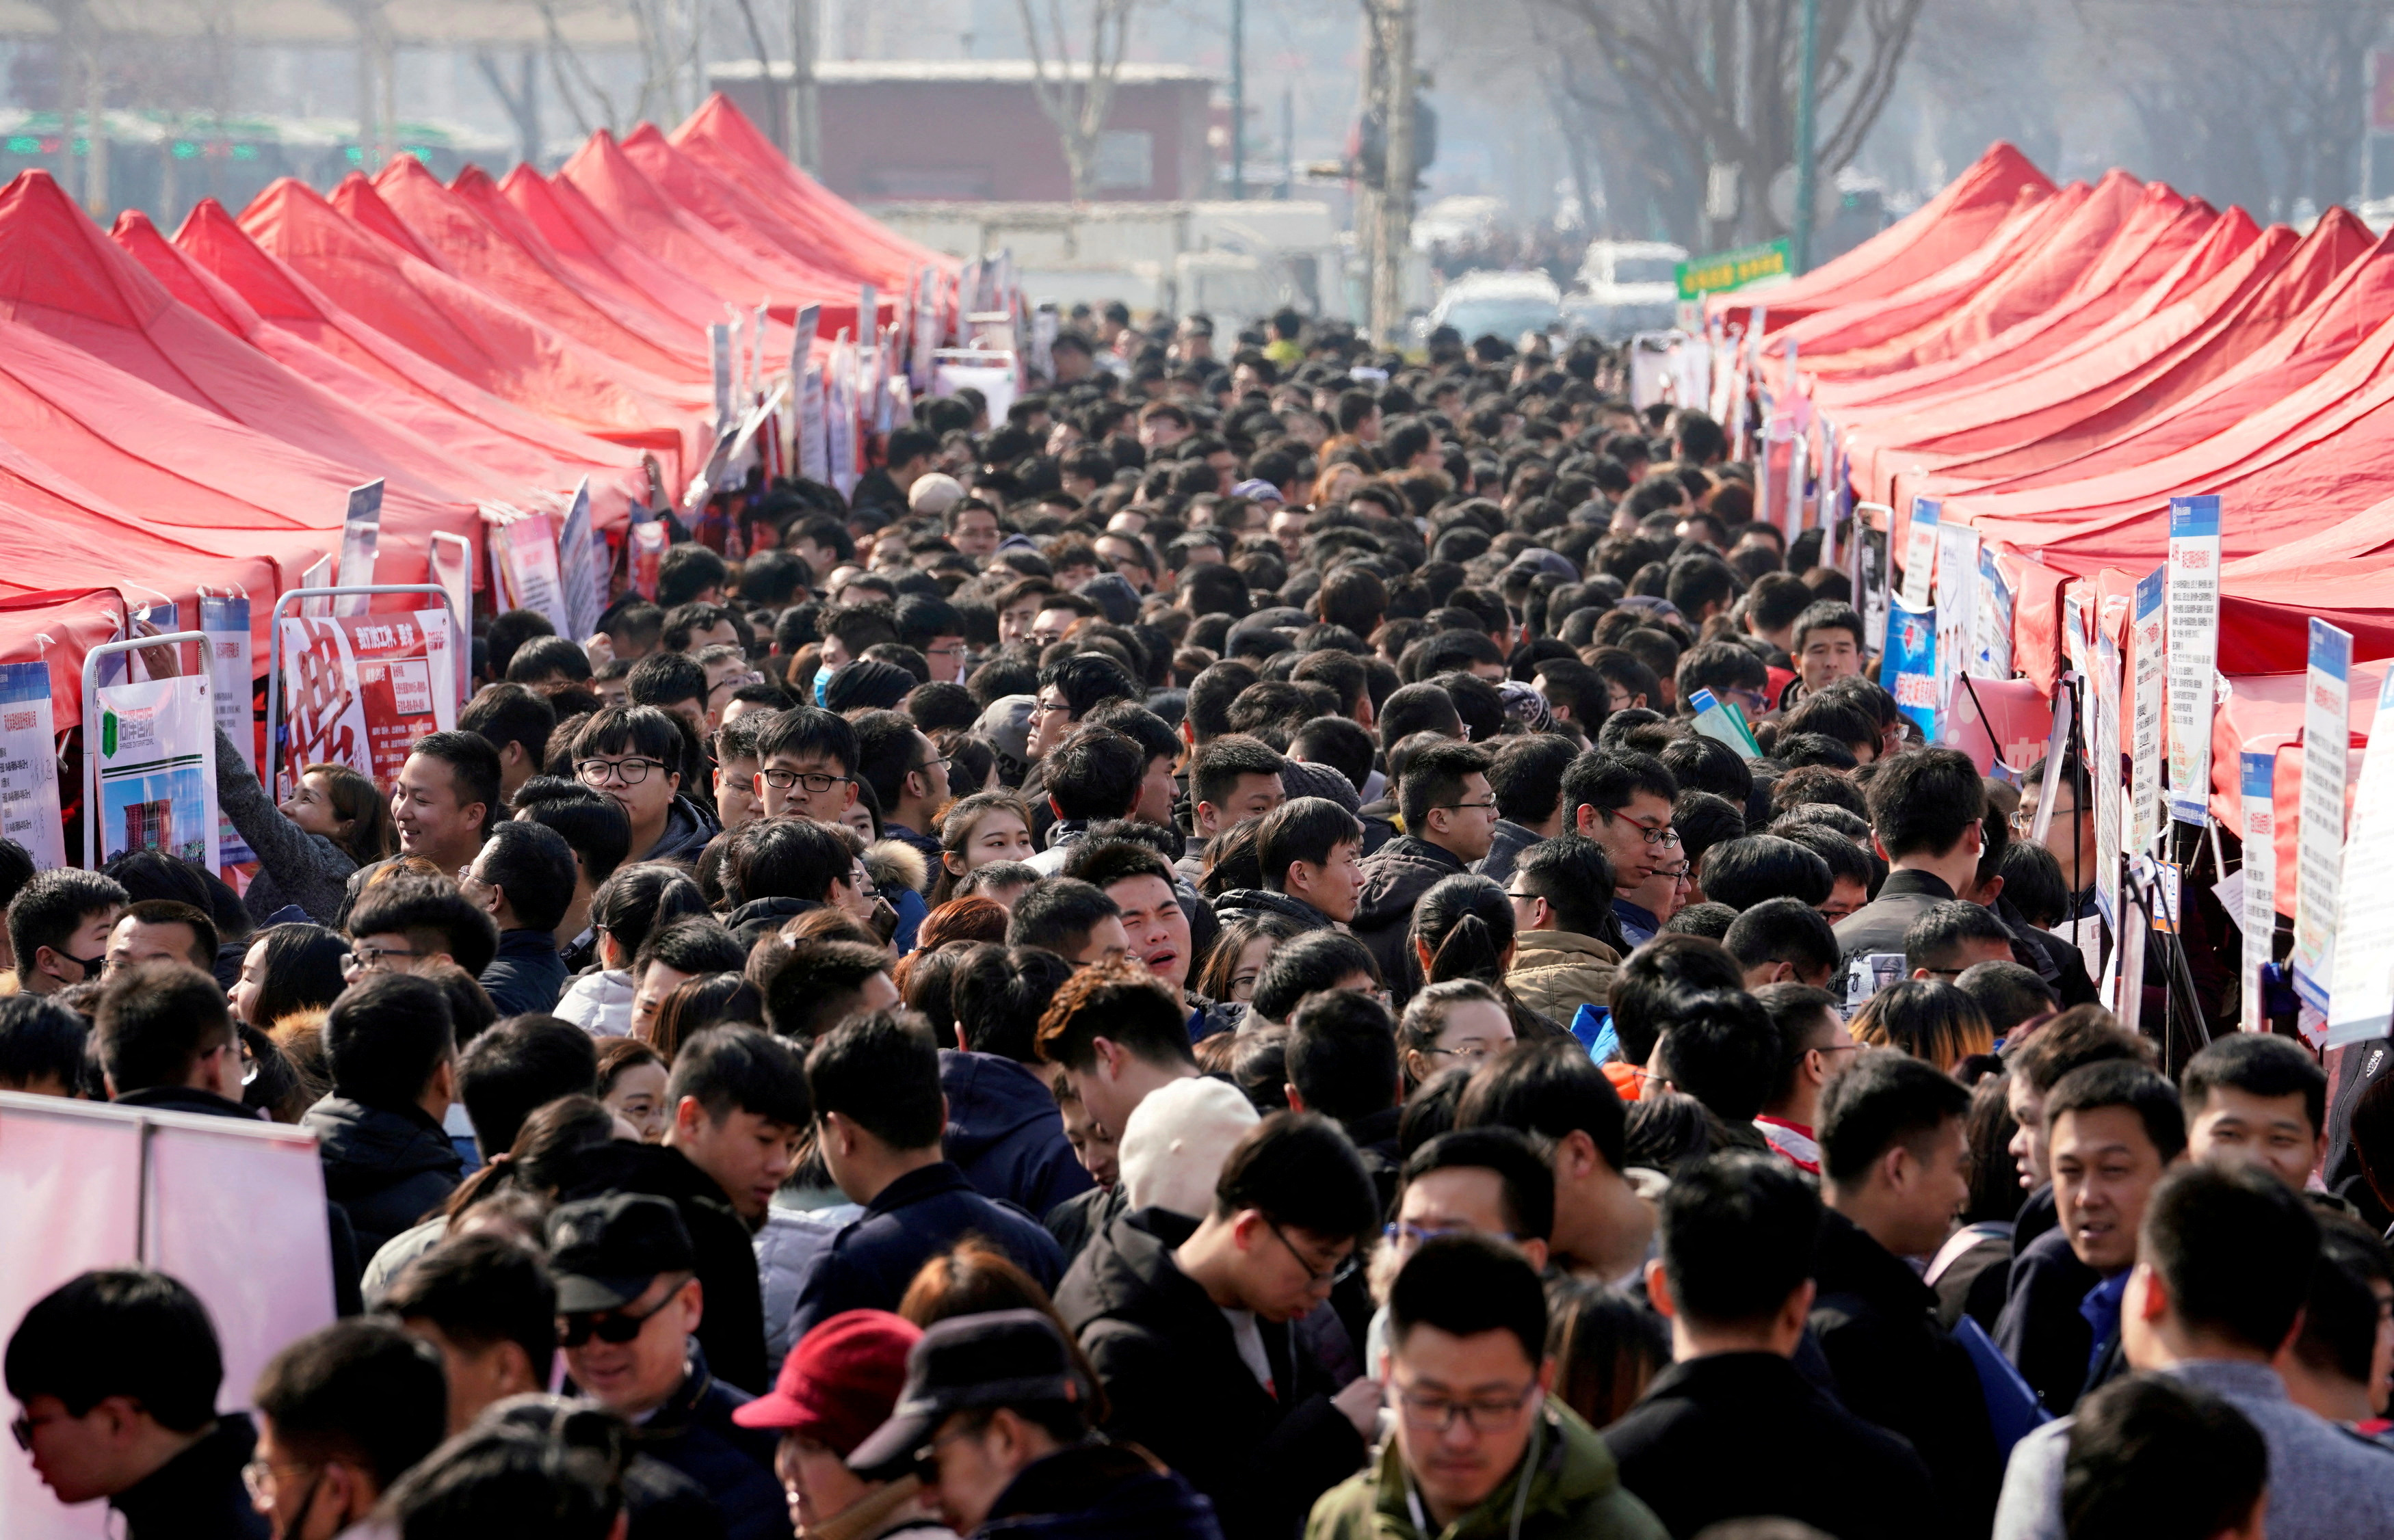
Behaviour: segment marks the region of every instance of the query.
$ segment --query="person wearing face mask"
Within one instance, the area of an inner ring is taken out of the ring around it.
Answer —
[[[111,932],[130,896],[123,887],[100,874],[72,868],[59,868],[38,874],[9,902],[7,915],[20,993],[45,996],[100,976]]]

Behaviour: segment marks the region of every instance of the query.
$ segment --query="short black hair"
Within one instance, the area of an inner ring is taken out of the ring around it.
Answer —
[[[1875,767],[1864,795],[1874,835],[1891,861],[1916,854],[1941,855],[1953,849],[1972,827],[1980,824],[1985,813],[1984,783],[1973,760],[1959,749],[1930,747],[1895,756]]]
[[[794,1128],[804,1128],[811,1120],[812,1109],[807,1074],[796,1046],[760,1029],[741,1023],[712,1025],[686,1039],[676,1053],[666,1093],[669,1109],[686,1099],[695,1099],[713,1123],[719,1124],[735,1112],[745,1112]]]
[[[1777,1033],[1782,1057],[1779,1076],[1767,1107],[1781,1104],[1796,1094],[1796,1081],[1805,1058],[1824,1035],[1823,1024],[1833,1030],[1840,1020],[1841,998],[1826,990],[1794,982],[1765,984],[1752,993],[1769,1013]]]
[[[1039,1021],[1036,1046],[1041,1061],[1083,1073],[1095,1062],[1094,1040],[1102,1035],[1145,1061],[1164,1065],[1193,1065],[1195,1061],[1189,1035],[1189,1012],[1164,984],[1140,964],[1127,960],[1099,962],[1077,970],[1048,1004]]]
[[[1774,962],[1787,962],[1807,976],[1818,976],[1834,969],[1841,953],[1832,925],[1809,903],[1797,897],[1767,898],[1744,909],[1731,924],[1721,942],[1741,968],[1750,970]]]
[[[588,1032],[550,1015],[529,1014],[504,1020],[478,1034],[459,1054],[457,1079],[459,1099],[465,1103],[479,1148],[487,1158],[510,1150],[525,1120],[538,1108],[567,1095],[596,1095],[597,1051]]]
[[[1267,888],[1281,891],[1290,864],[1300,860],[1316,866],[1326,864],[1337,846],[1352,844],[1360,850],[1365,835],[1361,820],[1339,804],[1325,797],[1305,796],[1284,802],[1260,818],[1256,836],[1256,853]]]
[[[1906,972],[1944,970],[1958,961],[1958,949],[1971,941],[1989,941],[2010,947],[2012,934],[1994,912],[1979,903],[1961,900],[1950,900],[1933,903],[1908,926],[1903,937]]]
[[[1381,704],[1376,714],[1382,747],[1390,747],[1414,733],[1427,731],[1445,738],[1459,739],[1462,728],[1461,717],[1453,697],[1440,686],[1428,683],[1412,683],[1392,691]]]
[[[2164,1177],[2149,1198],[2140,1228],[2138,1255],[2166,1284],[2172,1311],[2182,1323],[2271,1355],[2286,1343],[2305,1305],[2321,1248],[2320,1227],[2308,1201],[2275,1178],[2249,1165],[2198,1162],[2183,1165]]]
[[[632,970],[636,978],[652,963],[661,963],[676,971],[693,976],[724,971],[738,971],[747,955],[732,934],[713,917],[694,916],[672,921],[650,930],[635,951]]]
[[[916,755],[919,728],[911,717],[899,711],[876,709],[859,713],[852,723],[860,753],[854,773],[871,788],[883,809],[894,809],[902,793],[905,777],[921,767]]]
[[[2269,1462],[2268,1445],[2247,1417],[2228,1402],[2194,1385],[2160,1374],[2137,1374],[2108,1383],[2081,1400],[2071,1421],[2061,1478],[2059,1506],[2064,1533],[2074,1540],[2136,1535],[2159,1540],[2198,1540],[2244,1528],[2265,1498]]]
[[[1777,1029],[1766,1008],[1749,994],[1738,990],[1707,992],[1679,997],[1673,1006],[1658,1051],[1670,1084],[1732,1125],[1749,1123],[1767,1105],[1778,1083],[1782,1050]]]
[[[384,972],[368,975],[348,989],[329,1008],[322,1033],[335,1094],[384,1111],[414,1108],[438,1070],[454,1050],[453,1017],[447,993],[433,980],[410,974]]]
[[[1427,1324],[1455,1336],[1470,1336],[1501,1330],[1513,1336],[1532,1367],[1545,1362],[1548,1311],[1546,1293],[1537,1273],[1519,1251],[1492,1237],[1465,1233],[1431,1237],[1405,1260],[1390,1285],[1388,1302],[1389,1346],[1398,1349],[1414,1327]]]
[[[2138,1060],[2111,1060],[2086,1064],[2062,1076],[2048,1091],[2044,1109],[2047,1128],[2054,1127],[2062,1113],[2122,1107],[2137,1112],[2163,1164],[2168,1164],[2186,1149],[2185,1121],[2177,1091],[2163,1075]]]
[[[1894,1143],[1905,1143],[1918,1153],[1946,1122],[1963,1120],[1969,1111],[1970,1092],[1956,1080],[1925,1061],[1894,1049],[1863,1048],[1851,1065],[1828,1082],[1822,1096],[1818,1131],[1822,1173],[1831,1182],[1848,1183],[1861,1179]]]
[[[1494,749],[1487,772],[1502,817],[1519,823],[1536,824],[1554,815],[1559,807],[1564,774],[1578,754],[1573,741],[1552,733],[1537,733],[1504,740]]]
[[[1800,655],[1810,634],[1816,630],[1845,629],[1851,635],[1858,650],[1862,648],[1865,630],[1861,615],[1848,604],[1832,599],[1818,600],[1805,609],[1796,619],[1791,638],[1790,652]]]
[[[2199,1112],[2215,1087],[2225,1086],[2267,1099],[2299,1094],[2314,1138],[2325,1127],[2327,1075],[2309,1053],[2293,1041],[2263,1033],[2238,1033],[2220,1036],[2191,1058],[2180,1074],[2181,1105],[2191,1114]]]
[[[1394,1020],[1375,997],[1355,990],[1328,990],[1305,996],[1287,1022],[1291,1034],[1286,1052],[1286,1075],[1308,1109],[1348,1125],[1397,1105],[1401,1085]]]
[[[536,767],[544,760],[546,743],[557,724],[556,711],[547,698],[517,681],[486,686],[459,712],[460,730],[480,735],[502,755],[510,743],[520,747],[526,759]],[[561,638],[550,638],[540,640],[559,642],[578,655],[581,650]]]
[[[628,817],[615,799],[576,784],[569,792],[560,791],[526,806],[520,793],[517,821],[545,826],[562,836],[584,875],[595,888],[613,875],[630,856],[631,830]]]
[[[1290,737],[1290,757],[1337,770],[1360,793],[1371,774],[1377,746],[1370,731],[1349,717],[1325,714],[1307,719]]]
[[[1038,680],[1040,688],[1053,686],[1067,703],[1071,716],[1075,721],[1106,701],[1121,699],[1138,702],[1144,693],[1137,681],[1121,664],[1100,652],[1079,652],[1044,667]]]
[[[835,1112],[898,1152],[938,1147],[945,1119],[938,1048],[927,1020],[910,1010],[882,1010],[849,1019],[817,1041],[806,1057],[806,1084],[818,1121]]]
[[[1620,965],[1608,990],[1608,1002],[1624,1060],[1634,1065],[1644,1065],[1667,1025],[1677,1000],[1694,993],[1707,990],[1736,991],[1743,988],[1743,971],[1721,943],[1699,936],[1662,935],[1634,950]]]
[[[778,959],[762,944],[750,959],[770,969],[762,980],[762,1008],[767,1026],[777,1035],[798,1043],[802,1048],[855,1009],[861,1001],[854,998],[875,974],[888,972],[890,961],[883,949],[850,941],[812,938],[789,945]]]
[[[305,1459],[347,1455],[372,1469],[377,1487],[387,1487],[427,1456],[447,1436],[448,1386],[441,1360],[432,1348],[388,1321],[362,1318],[336,1322],[286,1345],[270,1361],[256,1385],[255,1404],[271,1423],[278,1446]]]
[[[1743,911],[1771,899],[1794,899],[1810,907],[1829,901],[1834,877],[1824,859],[1797,842],[1769,835],[1751,835],[1720,842],[1704,851],[1700,871],[1702,887],[1706,899]]]
[[[1367,1245],[1381,1227],[1379,1196],[1358,1151],[1337,1124],[1317,1113],[1282,1111],[1269,1114],[1240,1139],[1225,1161],[1216,1184],[1214,1213],[1227,1219],[1244,1210],[1256,1210],[1276,1223],[1299,1230],[1328,1243],[1352,1239],[1359,1247]]]
[[[539,823],[512,820],[494,824],[479,858],[483,880],[504,891],[506,902],[523,929],[538,932],[554,931],[572,904],[579,875],[572,849],[562,834]]]
[[[479,975],[497,954],[498,930],[490,915],[467,900],[454,885],[443,878],[405,875],[392,877],[367,888],[350,910],[348,933],[353,939],[380,934],[403,934],[416,949],[444,952],[467,973]]]
[[[1061,875],[1104,888],[1136,877],[1151,876],[1174,887],[1177,874],[1153,843],[1124,832],[1117,826],[1068,845]],[[1168,839],[1177,837],[1158,829]],[[1152,825],[1135,826],[1154,829]]]
[[[1281,755],[1257,738],[1226,731],[1210,739],[1192,757],[1189,777],[1189,794],[1192,803],[1201,802],[1219,808],[1236,792],[1239,777],[1249,775],[1280,776],[1286,763]]]
[[[703,704],[707,693],[705,669],[686,652],[659,650],[635,662],[625,679],[626,694],[633,704],[666,709],[691,700]]]
[[[46,946],[57,952],[91,915],[123,908],[130,900],[125,888],[102,874],[69,867],[40,871],[18,891],[7,906],[7,918],[13,955],[20,974],[34,967],[38,950]]]
[[[21,992],[0,998],[0,1089],[20,1089],[49,1079],[72,1093],[82,1079],[90,1029],[84,1017],[46,996]]]
[[[710,548],[692,541],[670,546],[659,561],[656,603],[666,610],[692,601],[707,589],[721,589],[730,583],[730,568],[721,556]]]
[[[636,755],[658,761],[669,774],[680,775],[685,760],[685,729],[676,717],[655,704],[637,704],[627,706],[606,706],[585,718],[574,735],[570,753],[576,763],[598,754]]]
[[[855,862],[848,846],[830,825],[796,815],[785,814],[752,822],[729,835],[717,874],[727,903],[734,908],[764,898],[792,899],[820,903],[828,902],[833,885],[849,879]]]
[[[1513,889],[1543,897],[1554,911],[1563,931],[1598,938],[1605,933],[1617,876],[1602,843],[1585,836],[1568,832],[1527,846],[1515,860]]]
[[[1043,880],[1017,899],[1006,935],[1008,946],[1037,946],[1063,954],[1077,951],[1086,942],[1089,933],[1110,917],[1119,917],[1120,908],[1107,893],[1091,884],[1061,876]]]
[[[575,639],[551,636],[530,638],[514,652],[505,670],[506,679],[513,683],[528,684],[560,675],[577,682],[590,681],[594,672],[586,652]]]
[[[1037,1026],[1048,1003],[1072,976],[1072,967],[1053,952],[1032,946],[1008,947],[984,942],[970,948],[958,962],[948,984],[954,1018],[967,1051],[996,1055],[1025,1063],[1035,1062]],[[1138,847],[1118,847],[1149,854]]]
[[[399,1273],[376,1307],[395,1319],[428,1321],[446,1338],[470,1349],[483,1349],[501,1341],[514,1341],[523,1349],[535,1383],[548,1382],[556,1343],[555,1289],[539,1257],[523,1243],[493,1231],[480,1231],[448,1240],[415,1257]]]
[[[1565,771],[1562,784],[1565,828],[1577,828],[1579,809],[1589,806],[1609,816],[1624,809],[1635,796],[1645,792],[1675,805],[1680,789],[1671,772],[1655,757],[1628,750],[1595,749],[1577,757]]]
[[[1101,726],[1077,727],[1046,757],[1046,787],[1060,818],[1091,821],[1125,817],[1136,805],[1150,757],[1136,742],[1122,733]]]
[[[844,774],[856,775],[861,757],[852,725],[835,714],[817,706],[800,704],[772,717],[758,737],[756,750],[760,762],[783,756],[803,758],[815,755],[841,765]]]
[[[2058,1004],[2058,993],[2032,969],[2013,961],[1986,961],[1971,965],[1954,979],[1954,985],[1978,1004],[1996,1035],[2002,1039],[2027,1020],[2052,1011]]]
[[[439,759],[448,766],[452,773],[454,792],[461,806],[479,804],[485,809],[480,833],[486,836],[502,810],[502,770],[497,750],[477,731],[445,731],[428,733],[411,746],[410,754]]]
[[[1716,1327],[1765,1322],[1781,1310],[1796,1289],[1813,1275],[1822,1219],[1822,1201],[1797,1170],[1777,1155],[1734,1152],[1712,1155],[1677,1173],[1659,1204],[1658,1246],[1676,1314]]]
[[[1350,934],[1330,928],[1306,932],[1272,951],[1257,977],[1250,1001],[1251,1011],[1264,1020],[1283,1023],[1306,995],[1335,986],[1340,981],[1360,973],[1379,981],[1379,969],[1369,949]]]
[[[1404,826],[1417,838],[1426,837],[1430,811],[1437,807],[1450,805],[1463,795],[1463,782],[1473,773],[1485,774],[1491,762],[1487,752],[1470,744],[1449,741],[1425,746],[1413,753],[1404,763],[1396,792]]]
[[[2370,1383],[2382,1310],[2376,1291],[2379,1285],[2394,1286],[2394,1257],[2375,1230],[2340,1213],[2321,1213],[2321,1253],[2306,1304],[2302,1330],[2295,1345],[2295,1356],[2315,1371],[2362,1386]]]
[[[179,1434],[196,1433],[214,1420],[223,1369],[218,1340],[204,1304],[186,1285],[170,1276],[138,1267],[86,1271],[46,1294],[29,1309],[7,1341],[4,1378],[9,1394],[22,1404],[40,1395],[56,1396],[71,1416],[82,1417],[110,1396],[124,1395],[135,1400],[159,1425]]]
[[[115,971],[102,984],[95,1014],[94,1044],[102,1066],[119,1096],[137,1090],[184,1085],[196,1060],[212,1049],[234,1044],[232,1021],[223,992],[211,976],[186,963],[155,957]]]
[[[1537,1039],[1523,1042],[1473,1072],[1458,1106],[1455,1121],[1457,1128],[1493,1125],[1513,1127],[1549,1146],[1575,1131],[1584,1132],[1614,1173],[1626,1168],[1625,1112],[1617,1091],[1584,1048],[1572,1039]]]
[[[1529,1239],[1548,1240],[1552,1236],[1555,1184],[1552,1169],[1525,1134],[1499,1125],[1454,1129],[1437,1135],[1414,1150],[1401,1166],[1400,1190],[1429,1173],[1448,1169],[1487,1169],[1498,1177],[1509,1235],[1517,1242]]]

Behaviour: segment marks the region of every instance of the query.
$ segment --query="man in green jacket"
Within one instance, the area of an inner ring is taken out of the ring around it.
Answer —
[[[1599,1437],[1571,1409],[1546,1397],[1556,1367],[1545,1352],[1547,1310],[1537,1274],[1519,1251],[1492,1237],[1458,1233],[1429,1240],[1409,1258],[1389,1289],[1389,1342],[1380,1366],[1395,1428],[1375,1468],[1344,1481],[1317,1500],[1305,1540],[1667,1540],[1667,1532],[1649,1507],[1621,1486],[1612,1459]]]

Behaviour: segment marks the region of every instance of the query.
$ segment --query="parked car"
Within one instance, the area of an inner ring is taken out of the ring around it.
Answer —
[[[1571,332],[1617,343],[1624,341],[1639,331],[1666,329],[1675,323],[1677,301],[1676,267],[1688,258],[1686,249],[1666,243],[1598,241],[1590,244],[1578,275],[1578,285],[1562,305]]]
[[[1452,326],[1467,343],[1488,335],[1516,346],[1526,333],[1551,334],[1561,324],[1560,290],[1544,272],[1477,270],[1466,273],[1449,283],[1425,322],[1423,336],[1441,326]]]

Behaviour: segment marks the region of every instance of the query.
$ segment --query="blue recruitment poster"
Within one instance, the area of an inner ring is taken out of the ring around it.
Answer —
[[[2164,568],[2157,568],[2136,585],[2131,625],[2131,799],[2125,837],[2130,850],[2148,851],[2164,823],[2161,782],[2163,705]]]
[[[1898,595],[1891,599],[1880,682],[1894,696],[1900,710],[1918,726],[1925,740],[1934,741],[1936,712],[1936,616],[1933,609],[1915,609]]]
[[[2203,824],[2210,790],[2210,757],[2219,607],[2220,500],[2216,494],[2171,499],[2167,607],[2167,748],[2172,817],[2177,822]]]
[[[48,869],[66,865],[61,809],[55,758],[55,734],[48,664],[38,662],[0,665],[0,836],[15,841],[31,856],[37,868]]]
[[[2262,967],[2273,960],[2277,865],[2274,809],[2274,751],[2246,751],[2241,754],[2240,788],[2242,794],[2243,853],[2241,926],[2242,933],[2242,1029],[2253,1032],[2268,1032],[2261,1007]]]
[[[2006,679],[2013,676],[2012,635],[2015,600],[2009,586],[2006,583],[1993,549],[1982,546],[1979,554],[1980,577],[1978,590],[1976,645],[1966,673],[1980,678]]]

